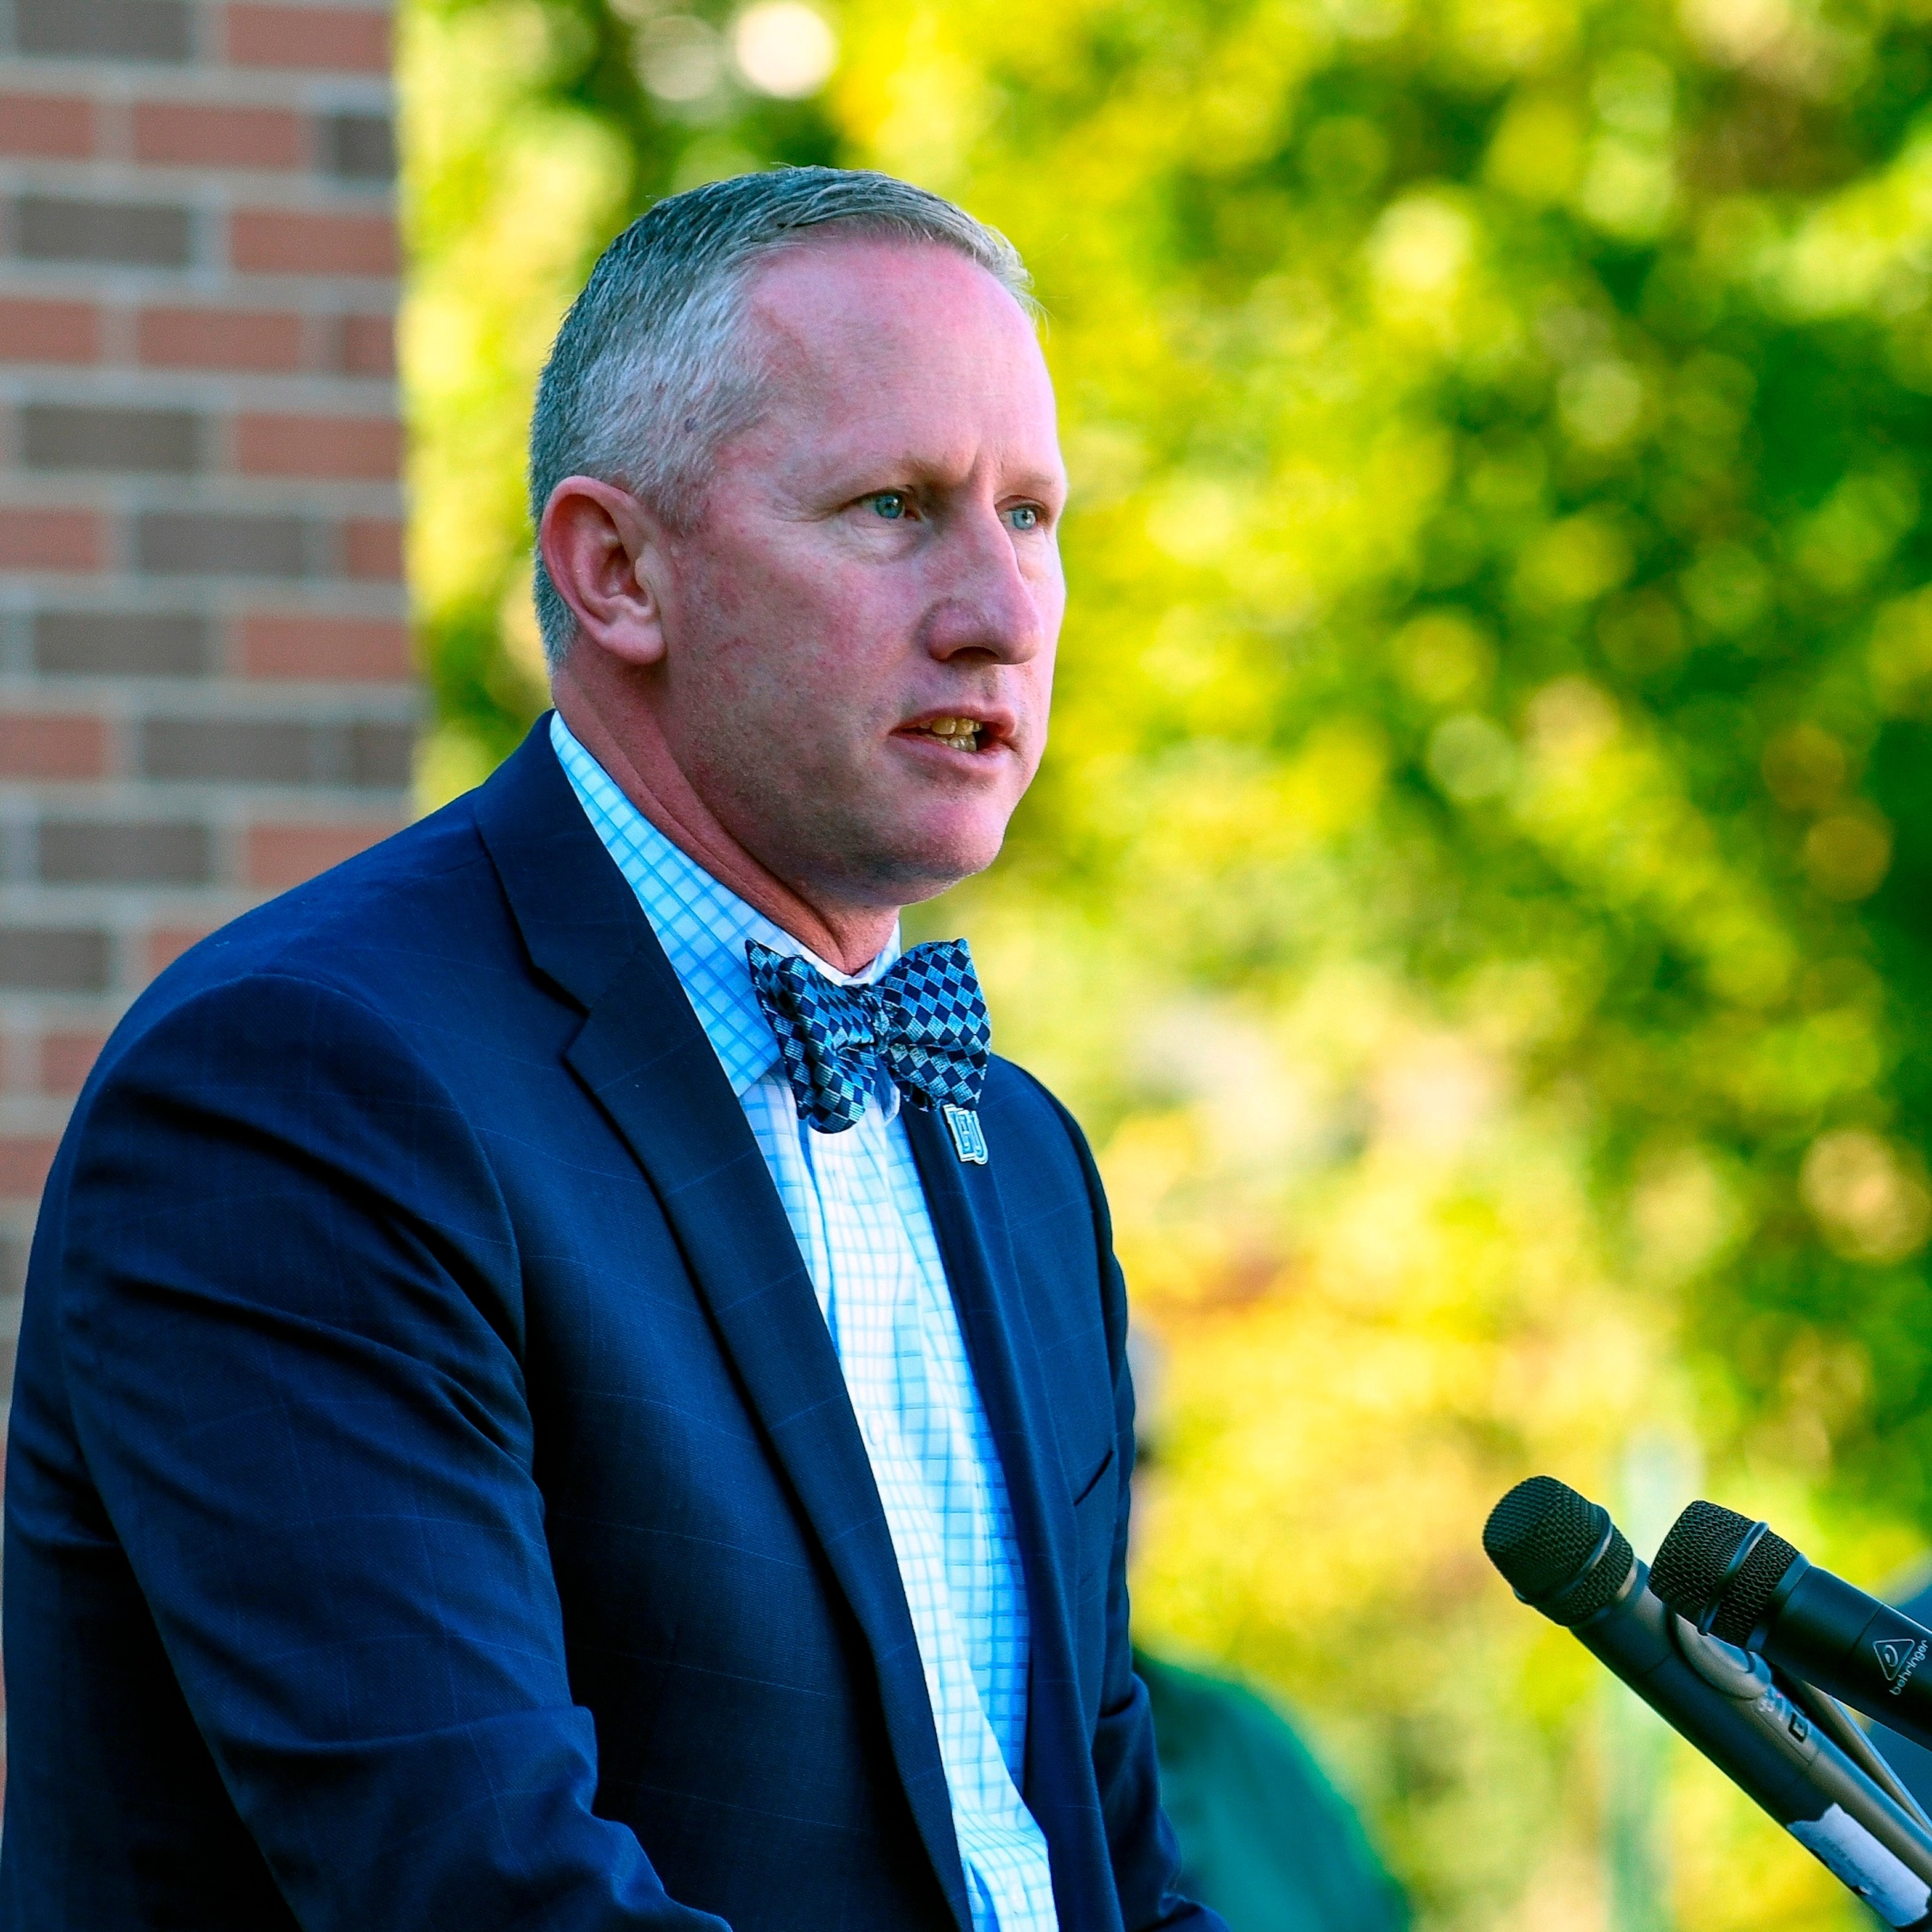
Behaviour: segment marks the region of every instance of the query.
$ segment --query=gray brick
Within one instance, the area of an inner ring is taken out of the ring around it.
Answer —
[[[108,934],[100,931],[39,928],[0,928],[0,986],[14,989],[98,993],[108,989],[112,951]]]
[[[416,731],[413,725],[364,724],[352,727],[349,733],[348,761],[356,784],[374,789],[400,789],[408,787],[412,780]]]
[[[294,578],[306,574],[309,549],[304,520],[290,516],[254,516],[199,512],[150,512],[139,517],[136,532],[140,567],[152,572]]]
[[[142,676],[199,676],[208,671],[212,655],[212,628],[207,620],[196,615],[44,611],[35,614],[33,630],[34,668],[43,674]]]
[[[208,827],[196,823],[109,823],[82,820],[50,820],[39,826],[38,874],[50,884],[113,884],[190,885],[208,883],[212,874],[212,844]]]
[[[392,122],[387,116],[340,113],[327,116],[322,124],[323,164],[327,172],[346,178],[387,182],[395,178],[396,155]]]
[[[124,60],[186,61],[193,53],[192,16],[184,0],[14,0],[14,46],[20,52],[34,55],[105,56]]]
[[[76,469],[144,472],[187,472],[197,468],[202,439],[201,419],[193,412],[180,410],[34,404],[20,410],[22,455],[26,467],[34,469]]]
[[[0,676],[16,676],[28,674],[34,668],[32,646],[32,618],[30,612],[16,608],[10,610],[0,609]]]
[[[189,210],[177,206],[99,201],[50,196],[26,195],[15,203],[15,248],[20,256],[38,260],[89,262],[160,267],[184,267],[191,260],[192,224]]]
[[[152,778],[292,786],[322,785],[398,790],[410,782],[415,734],[411,726],[370,723],[309,725],[291,721],[160,720],[144,724],[140,735],[141,770]]]
[[[295,722],[185,720],[154,720],[145,724],[141,734],[141,769],[148,777],[178,780],[220,780],[275,784],[299,784],[311,782],[310,730]]]

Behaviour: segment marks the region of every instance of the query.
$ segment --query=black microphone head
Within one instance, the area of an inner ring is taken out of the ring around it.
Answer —
[[[1684,1618],[1700,1626],[1714,1610],[1708,1628],[1721,1640],[1742,1648],[1756,1630],[1775,1589],[1800,1552],[1766,1528],[1732,1574],[1739,1552],[1757,1525],[1738,1513],[1700,1499],[1686,1507],[1660,1544],[1651,1571],[1650,1587],[1660,1598]]]
[[[1519,1596],[1565,1626],[1578,1624],[1616,1598],[1634,1564],[1634,1552],[1604,1509],[1554,1478],[1537,1475],[1516,1485],[1495,1505],[1485,1526],[1483,1541],[1486,1555]]]

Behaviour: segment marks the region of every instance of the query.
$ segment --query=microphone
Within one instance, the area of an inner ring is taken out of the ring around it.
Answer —
[[[1805,1680],[1922,1745],[1932,1748],[1932,1688],[1925,1666],[1932,1652],[1932,1630],[1809,1562],[1765,1524],[1702,1500],[1684,1509],[1659,1547],[1652,1574],[1651,1587],[1676,1612],[1721,1640],[1764,1655],[1771,1664]]]
[[[1578,1640],[1894,1928],[1932,1928],[1932,1835],[1777,1685],[1765,1662],[1700,1632],[1670,1612],[1648,1586],[1648,1573],[1605,1510],[1552,1478],[1538,1475],[1516,1486],[1495,1506],[1484,1532],[1484,1550],[1520,1599],[1571,1630]]]

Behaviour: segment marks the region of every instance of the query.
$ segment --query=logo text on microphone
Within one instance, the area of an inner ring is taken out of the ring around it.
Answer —
[[[1899,1695],[1927,1654],[1928,1644],[1924,1639],[1915,1643],[1910,1640],[1875,1640],[1872,1647],[1892,1695]]]

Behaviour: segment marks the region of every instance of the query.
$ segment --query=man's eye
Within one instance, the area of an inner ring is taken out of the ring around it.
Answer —
[[[877,515],[886,520],[900,520],[907,515],[910,508],[909,501],[904,492],[887,491],[877,494],[866,500]]]
[[[1012,526],[1018,531],[1031,531],[1040,528],[1042,520],[1042,514],[1037,506],[1023,505],[1013,508],[1008,514]]]

